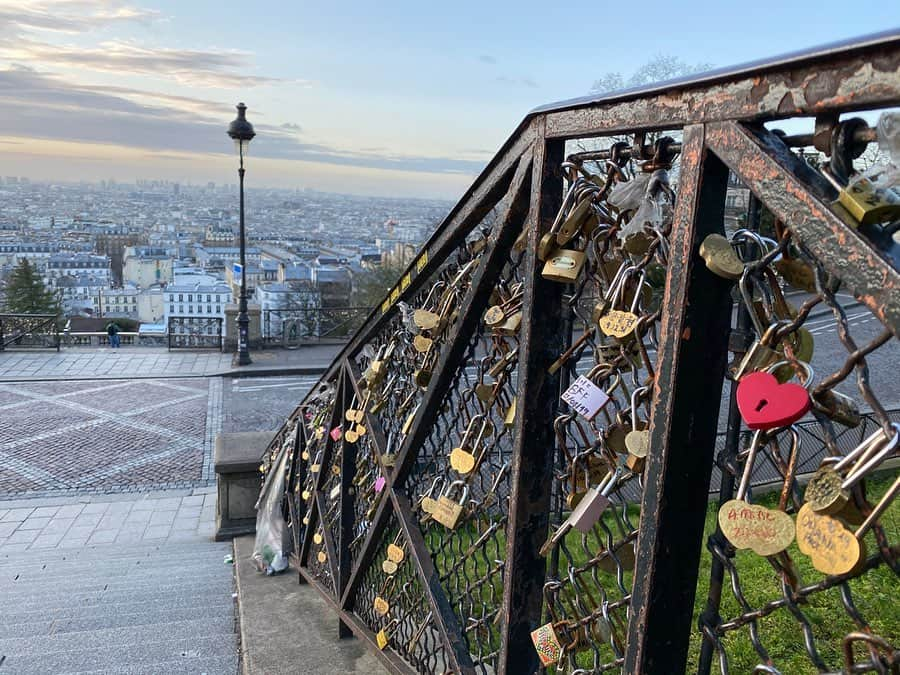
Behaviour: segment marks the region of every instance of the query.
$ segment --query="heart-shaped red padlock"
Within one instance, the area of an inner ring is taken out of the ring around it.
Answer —
[[[766,372],[753,372],[743,377],[739,382],[737,392],[737,404],[742,417],[750,429],[771,429],[786,426],[800,419],[809,411],[811,404],[807,388],[793,383],[780,384],[774,375]]]

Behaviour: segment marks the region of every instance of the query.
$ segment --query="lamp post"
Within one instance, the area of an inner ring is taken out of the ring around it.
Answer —
[[[239,157],[240,213],[240,249],[241,283],[238,320],[238,348],[233,361],[234,365],[243,366],[252,363],[248,349],[249,327],[249,319],[247,311],[245,246],[244,189],[244,156],[248,149],[249,143],[256,135],[252,125],[246,119],[246,107],[245,103],[239,103],[237,107],[238,115],[236,119],[230,123],[227,133],[234,141]]]

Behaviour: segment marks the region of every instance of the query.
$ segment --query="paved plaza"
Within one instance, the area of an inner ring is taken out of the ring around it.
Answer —
[[[108,493],[206,486],[214,479],[211,464],[215,436],[221,428],[221,378],[197,379],[38,381],[0,384],[0,416],[7,422],[0,426],[0,496]]]

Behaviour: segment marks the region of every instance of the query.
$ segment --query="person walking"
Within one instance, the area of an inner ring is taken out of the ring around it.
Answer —
[[[111,348],[119,348],[120,346],[119,328],[115,322],[108,323],[107,330],[108,338]]]

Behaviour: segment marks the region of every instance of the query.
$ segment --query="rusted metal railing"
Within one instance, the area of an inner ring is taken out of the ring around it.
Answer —
[[[897,427],[886,411],[892,380],[871,370],[896,368],[900,313],[896,206],[881,204],[879,214],[847,212],[854,158],[879,138],[870,125],[847,114],[900,105],[900,35],[896,32],[646,88],[541,107],[526,117],[273,440],[268,456],[289,452],[288,500],[299,578],[320,592],[340,617],[340,636],[354,634],[374,650],[391,672],[533,673],[544,659],[558,673],[625,673],[726,672],[898,672],[897,620],[854,600],[862,586],[897,596],[898,532],[885,518],[898,487],[892,476],[870,479],[881,461],[895,452]],[[740,183],[751,193],[742,231],[724,231],[726,197]],[[755,458],[782,487],[772,498],[754,495]],[[853,456],[844,430],[860,429],[864,418],[869,439]],[[720,509],[708,502],[713,467],[721,474]],[[848,505],[844,510],[820,502],[827,485]],[[849,302],[861,303],[866,325],[844,311]],[[797,118],[789,135],[773,129],[784,118]],[[797,477],[814,469],[813,487],[805,488]],[[703,542],[712,568],[700,575]],[[813,337],[831,350],[815,358]],[[747,588],[747,573],[768,569]],[[798,150],[818,149],[818,164]],[[814,404],[801,430],[791,427]]]

